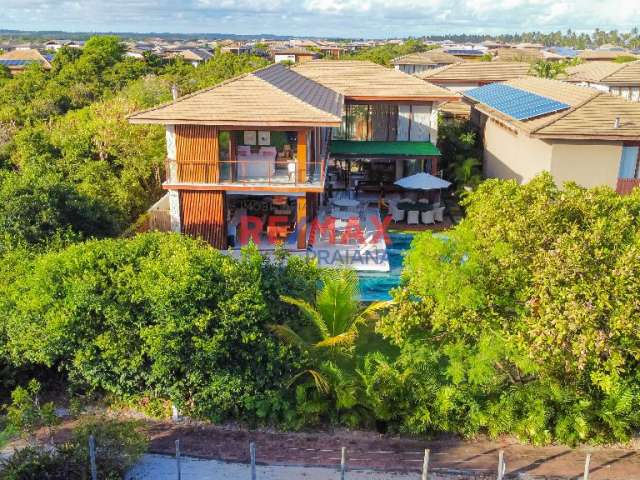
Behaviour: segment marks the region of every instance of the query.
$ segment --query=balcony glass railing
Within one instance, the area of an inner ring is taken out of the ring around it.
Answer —
[[[324,161],[307,162],[305,172],[301,172],[295,161],[287,160],[282,161],[264,160],[239,160],[221,161],[217,163],[207,162],[166,160],[166,174],[167,182],[171,184],[254,184],[277,185],[321,185],[324,178]]]

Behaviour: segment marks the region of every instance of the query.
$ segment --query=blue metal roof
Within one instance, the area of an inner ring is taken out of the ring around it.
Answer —
[[[465,96],[471,99],[484,104],[517,120],[525,120],[556,112],[570,108],[570,105],[539,95],[503,84],[495,83],[464,92]]]

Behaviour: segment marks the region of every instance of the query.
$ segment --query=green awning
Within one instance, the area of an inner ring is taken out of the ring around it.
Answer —
[[[391,156],[440,156],[441,152],[431,142],[395,141],[358,141],[332,140],[330,144],[330,154],[337,156],[360,156],[364,157]]]

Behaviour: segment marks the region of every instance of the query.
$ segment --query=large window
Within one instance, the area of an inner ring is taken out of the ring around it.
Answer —
[[[351,103],[346,105],[341,127],[333,130],[333,138],[337,140],[366,141],[429,141],[431,136],[432,107],[431,103],[419,104],[390,104],[386,103],[358,104]]]
[[[640,145],[635,145],[631,146],[623,146],[622,156],[620,164],[619,178],[628,179],[640,179]]]

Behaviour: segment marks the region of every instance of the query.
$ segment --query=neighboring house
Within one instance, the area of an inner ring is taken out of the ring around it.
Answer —
[[[445,52],[441,48],[424,52],[412,53],[395,58],[391,62],[395,69],[410,74],[416,74],[428,70],[456,63],[461,63],[460,59],[450,54]]]
[[[247,242],[239,233],[244,218],[250,215],[260,225],[257,243],[261,249],[274,248],[266,239],[275,236],[283,241],[285,248],[304,250],[308,247],[308,224],[317,214],[327,184],[334,188],[359,188],[364,191],[369,181],[379,193],[382,183],[390,187],[397,178],[418,171],[437,172],[439,152],[435,146],[437,139],[437,107],[444,101],[459,99],[458,95],[409,75],[368,62],[319,60],[302,63],[289,68],[278,63],[167,103],[129,116],[131,124],[165,124],[167,143],[167,174],[163,188],[168,190],[171,229],[204,239],[217,248],[238,247]],[[351,178],[352,166],[366,167],[367,175]],[[271,224],[272,215],[279,215],[280,226]]]
[[[634,54],[630,51],[622,49],[611,50],[603,49],[598,49],[596,50],[584,50],[579,53],[578,57],[586,62],[595,61],[612,61],[619,57],[626,56],[634,56]]]
[[[523,49],[525,48],[500,48],[493,51],[494,57],[496,61],[507,62],[527,62],[531,63],[545,59],[545,55],[543,51],[533,48]],[[559,59],[562,58],[554,54],[546,54],[549,56]]]
[[[528,75],[531,68],[530,63],[520,62],[506,62],[492,61],[490,62],[466,62],[453,64],[439,68],[428,70],[416,75],[419,78],[434,84],[456,92],[460,92],[488,84],[492,83],[505,81],[523,77]]]
[[[462,60],[467,60],[471,61],[478,60],[486,54],[488,50],[484,49],[476,49],[452,48],[446,48],[442,51]]]
[[[494,61],[490,62],[467,62],[454,64],[422,72],[416,76],[433,84],[446,88],[455,92],[462,92],[488,84],[506,81],[527,76],[531,67],[530,63],[516,62],[503,62]],[[469,118],[470,108],[466,102],[449,102],[441,106],[440,111],[445,118]]]
[[[21,73],[29,64],[38,63],[46,70],[50,70],[52,57],[48,55],[41,54],[38,50],[32,49],[26,50],[14,50],[0,55],[0,65],[3,65],[9,69],[12,74]]]
[[[634,185],[640,185],[640,170],[638,166],[638,146],[640,142],[640,104],[610,94],[560,81],[530,77],[482,87],[464,92],[465,100],[473,104],[472,121],[481,128],[484,147],[484,173],[487,177],[513,179],[525,183],[542,171],[549,171],[559,185],[570,180],[586,187],[606,185],[622,193],[628,193]]]
[[[85,45],[83,41],[67,40],[48,40],[44,45],[45,50],[52,50],[56,52],[63,47],[76,48],[81,48]]]
[[[622,63],[597,61],[584,63],[567,69],[567,74],[565,81],[584,86],[588,86],[603,91],[622,96],[628,100],[636,101],[640,101],[640,60],[632,62]]]
[[[252,46],[247,44],[243,44],[232,42],[221,47],[221,52],[226,53],[232,53],[237,55],[244,54],[251,54],[252,50]]]
[[[169,58],[181,57],[183,59],[187,62],[191,63],[195,67],[196,67],[210,59],[213,55],[212,53],[204,49],[194,48],[189,48],[187,49],[179,49],[175,50],[167,51],[165,55]]]
[[[321,56],[318,52],[310,51],[303,48],[292,48],[290,49],[286,49],[274,51],[273,54],[274,62],[277,63],[285,62],[300,63],[306,62],[312,60],[317,59]]]

